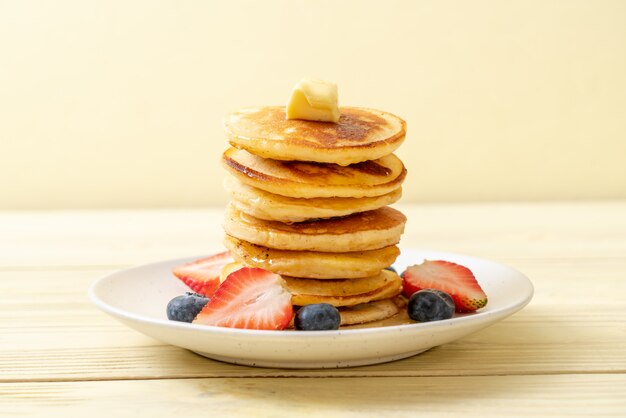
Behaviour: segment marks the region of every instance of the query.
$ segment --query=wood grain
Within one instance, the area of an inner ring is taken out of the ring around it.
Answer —
[[[517,267],[528,273],[535,283],[536,296],[529,306],[509,319],[461,340],[442,346],[416,357],[384,365],[332,371],[316,370],[292,371],[246,368],[208,360],[182,349],[165,345],[125,327],[92,306],[86,296],[86,290],[94,279],[113,270],[22,271],[0,272],[0,294],[5,295],[0,310],[0,330],[2,337],[3,354],[0,358],[0,381],[127,379],[174,377],[269,376],[447,376],[459,375],[626,372],[626,306],[622,295],[626,294],[626,259],[605,261],[580,259],[567,262],[548,262],[542,260],[518,262]],[[574,286],[600,273],[602,285]]]
[[[497,376],[479,377],[393,377],[322,379],[298,378],[234,378],[88,382],[49,382],[0,384],[0,408],[7,416],[84,417],[134,417],[138,415],[170,418],[175,416],[256,417],[328,416],[335,417],[398,417],[417,416],[440,417],[461,416],[500,417],[623,417],[626,410],[626,375],[592,375]]]
[[[335,417],[369,416],[472,416],[491,417],[626,416],[626,202],[563,202],[559,203],[416,205],[400,207],[410,219],[402,246],[470,254],[503,262],[527,274],[535,285],[535,296],[530,305],[516,315],[477,333],[411,358],[386,364],[338,370],[286,370],[243,367],[213,361],[172,346],[165,345],[121,325],[91,305],[85,293],[95,278],[130,265],[210,253],[221,249],[221,209],[203,210],[18,212],[0,212],[0,416],[91,417],[148,414],[155,417],[188,416],[302,416],[323,414]]]
[[[151,210],[28,212],[3,212],[0,218],[0,266],[7,268],[128,265],[213,252],[221,248],[223,208],[201,210]],[[623,257],[626,251],[626,202],[541,203],[432,205],[397,205],[407,216],[409,220],[401,245],[408,247],[463,253],[492,259],[509,258],[558,258]]]
[[[550,315],[519,315],[468,337],[436,348],[413,358],[382,365],[336,370],[284,370],[241,367],[209,360],[182,349],[157,343],[132,331],[107,332],[99,336],[97,327],[91,332],[82,332],[86,328],[82,325],[77,332],[63,332],[55,338],[72,342],[81,339],[93,342],[93,346],[66,344],[66,347],[49,348],[48,341],[54,339],[54,335],[43,335],[39,347],[4,350],[0,363],[0,381],[10,382],[48,380],[148,379],[170,377],[273,376],[455,376],[594,373],[626,373],[626,362],[624,336],[626,332],[626,315],[615,316],[615,311],[603,315],[595,314],[592,320],[564,325],[561,318],[550,319]],[[15,338],[10,332],[7,338]]]

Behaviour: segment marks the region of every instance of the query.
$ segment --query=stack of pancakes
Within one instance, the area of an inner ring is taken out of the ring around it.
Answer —
[[[295,306],[329,302],[340,309],[342,326],[380,320],[395,315],[399,310],[398,296],[401,290],[401,278],[395,273],[385,269],[393,263],[400,252],[397,246],[407,220],[402,213],[387,206],[401,198],[401,185],[407,173],[402,163],[392,152],[405,140],[406,124],[402,119],[388,113],[371,109],[344,107],[338,123],[301,120],[287,120],[283,107],[262,107],[241,110],[228,116],[225,121],[225,131],[232,147],[224,152],[222,162],[228,173],[225,184],[232,197],[227,209],[224,227],[226,234],[225,243],[236,262],[253,267],[259,267],[281,275],[285,280]],[[225,271],[237,268],[238,264],[225,267]]]

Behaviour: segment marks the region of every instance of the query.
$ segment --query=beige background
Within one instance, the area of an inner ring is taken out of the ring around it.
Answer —
[[[243,105],[284,104],[294,83],[304,76],[328,78],[339,83],[341,103],[381,108],[401,115],[408,121],[409,135],[399,154],[409,169],[404,201],[444,201],[626,198],[626,1],[220,1],[68,1],[0,1],[0,208],[164,207],[224,204],[227,198],[221,187],[220,154],[227,145],[221,131],[222,115]]]

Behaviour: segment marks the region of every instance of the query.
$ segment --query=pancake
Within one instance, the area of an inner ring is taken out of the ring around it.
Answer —
[[[333,301],[351,302],[366,300],[374,295],[373,299],[369,302],[364,302],[353,305],[341,305],[337,306],[340,312],[342,326],[359,324],[386,319],[398,313],[400,309],[400,304],[391,300],[399,299],[392,295],[392,299],[386,298],[375,300],[387,294],[397,293],[391,291],[393,287],[386,288],[385,286],[395,282],[400,278],[395,273],[385,270],[379,275],[362,279],[348,280],[334,280],[328,281],[283,277],[287,289],[292,293],[312,292],[319,294],[317,300],[326,302]],[[226,265],[222,270],[220,281],[224,281],[229,274],[243,267],[243,263],[235,262]],[[315,296],[304,295],[292,297],[292,302],[299,302],[302,307],[308,301],[314,301]],[[339,297],[322,299],[325,296],[335,294],[335,292],[342,292],[355,293],[358,297],[344,298]],[[396,292],[401,291],[401,281]],[[358,292],[363,289],[366,292]],[[370,290],[373,286],[374,291]]]
[[[298,295],[335,296],[350,296],[363,294],[375,291],[396,280],[396,274],[387,270],[382,270],[378,274],[367,277],[355,279],[330,279],[324,280],[304,278],[300,278],[288,276],[280,276],[284,279],[285,285],[291,294]],[[233,262],[224,266],[220,274],[220,282],[224,282],[230,274],[246,266],[243,262]]]
[[[227,234],[244,241],[259,245],[282,250],[329,252],[339,253],[372,250],[378,249],[397,244],[404,229],[406,218],[402,213],[389,207],[385,207],[372,211],[356,213],[345,217],[289,224],[275,221],[269,221],[257,219],[239,211],[233,205],[229,204],[226,211],[224,229]]]
[[[337,307],[344,306],[352,306],[373,301],[391,298],[399,295],[402,290],[402,280],[396,273],[390,272],[389,280],[381,287],[372,291],[360,294],[344,296],[327,296],[312,294],[302,294],[292,293],[292,304],[298,306],[303,306],[311,304],[327,303]]]
[[[364,278],[352,279],[329,279],[325,280],[301,278],[282,276],[285,281],[287,289],[294,295],[338,296],[340,297],[358,295],[375,291],[390,283],[394,282],[398,283],[398,277],[396,273],[388,270],[382,270],[378,274]]]
[[[232,198],[232,204],[239,210],[249,215],[260,219],[287,222],[300,222],[311,219],[318,219],[345,216],[356,212],[374,210],[391,204],[399,200],[402,194],[401,187],[387,194],[373,197],[353,198],[313,198],[309,199],[285,197],[246,185],[231,175],[227,175],[224,184],[225,188],[230,194]]]
[[[281,275],[305,278],[324,279],[334,279],[340,277],[346,279],[360,278],[375,275],[382,269],[393,264],[400,252],[397,246],[390,246],[379,249],[367,251],[338,253],[307,251],[299,251],[279,250],[257,245],[226,235],[224,243],[229,250],[232,257],[236,260],[248,266],[261,268]]]
[[[246,150],[261,157],[282,160],[308,161],[346,165],[379,158],[395,151],[403,143],[406,133],[406,122],[400,118],[387,112],[365,108],[347,107],[340,108],[341,116],[337,123],[302,120],[287,120],[284,107],[274,106],[241,109],[227,116],[224,121],[224,130],[231,145]]]
[[[391,317],[400,312],[400,308],[396,302],[396,298],[390,298],[349,307],[345,307],[339,308],[341,319],[341,326],[353,325],[377,321],[383,320]]]
[[[226,171],[242,182],[250,186],[283,196],[298,198],[328,198],[332,197],[355,198],[378,196],[390,193],[400,187],[406,175],[406,170],[400,159],[393,154],[386,155],[378,159],[345,166],[297,161],[282,161],[264,158],[252,154],[244,150],[230,148],[222,155],[222,163]]]

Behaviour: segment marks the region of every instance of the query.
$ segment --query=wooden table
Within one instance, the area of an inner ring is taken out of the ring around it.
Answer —
[[[85,293],[96,277],[130,265],[213,252],[221,248],[221,209],[187,210],[19,212],[0,212],[0,415],[4,417],[33,416],[132,417],[317,416],[474,416],[478,417],[531,416],[626,416],[626,202],[417,205],[398,206],[410,218],[402,246],[464,253],[507,263],[530,277],[535,286],[535,298],[524,310],[490,328],[412,358],[381,365],[335,370],[287,370],[241,367],[209,360],[187,351],[161,343],[127,328],[92,306]]]

